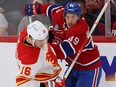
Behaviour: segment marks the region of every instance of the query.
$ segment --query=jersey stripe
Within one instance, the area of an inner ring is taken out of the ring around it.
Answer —
[[[99,68],[97,68],[96,70],[95,68],[95,73],[93,81],[92,87],[97,87],[97,81],[99,72]]]
[[[70,57],[68,56],[72,56],[71,55],[76,53],[74,48],[71,43],[67,40],[65,40],[65,42],[64,40],[62,44],[60,44],[60,47],[65,56],[65,58]]]
[[[94,48],[94,44],[92,40],[92,39],[91,37],[88,43],[84,48],[82,51],[84,52],[84,51],[88,50],[92,50]]]
[[[100,60],[100,57],[98,57],[98,58],[88,63],[84,64],[77,62],[74,64],[78,64],[85,67],[85,66],[89,66],[95,63]],[[68,58],[69,60],[73,62],[73,61],[69,56]]]
[[[61,5],[57,4],[53,4],[49,6],[47,10],[47,13],[46,13],[48,17],[52,20],[52,11],[61,7],[63,7]]]

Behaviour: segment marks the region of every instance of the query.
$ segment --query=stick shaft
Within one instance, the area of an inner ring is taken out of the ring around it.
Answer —
[[[33,23],[32,22],[32,16],[29,16],[29,24]]]

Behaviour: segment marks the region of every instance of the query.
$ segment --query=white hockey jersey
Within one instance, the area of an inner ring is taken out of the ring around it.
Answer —
[[[32,45],[26,42],[27,34],[26,28],[20,35],[19,40],[17,46],[17,52],[18,56],[17,60],[19,68],[19,71],[17,76],[16,79],[17,86],[19,86],[27,83],[33,80],[41,82],[45,82],[49,80],[54,80],[59,74],[61,70],[61,68],[59,64],[58,63],[56,55],[54,52],[54,51],[51,46],[47,43],[43,46],[44,47],[40,49],[40,48],[33,47]]]

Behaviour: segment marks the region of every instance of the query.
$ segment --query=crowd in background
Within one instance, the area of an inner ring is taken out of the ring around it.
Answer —
[[[28,3],[32,3],[34,1],[34,2],[39,1],[41,3],[57,3],[61,5],[65,6],[66,3],[72,0],[22,0],[23,1],[17,0],[12,0],[12,3],[11,0],[0,0],[0,36],[11,35],[19,35],[19,34],[25,26],[26,27],[29,23],[29,18],[23,14],[24,4]],[[93,25],[93,24],[98,16],[101,10],[104,5],[104,0],[77,0],[75,1],[79,1],[83,9],[83,15],[87,21],[89,26],[90,26],[90,29]],[[111,9],[111,26],[112,32],[113,34],[111,35],[115,35],[116,33],[116,4],[116,0],[112,0],[110,3]],[[93,35],[105,35],[105,31],[104,26],[105,28],[105,21],[104,14],[103,16],[100,20],[100,21],[96,27],[95,32],[94,30]],[[32,17],[32,21],[37,20],[38,20],[45,24],[47,28],[51,25],[51,21],[44,15],[40,15],[38,16],[34,16]]]

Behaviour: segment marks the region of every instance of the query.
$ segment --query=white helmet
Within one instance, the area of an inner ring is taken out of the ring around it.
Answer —
[[[32,22],[32,23],[28,25],[27,29],[28,37],[29,35],[35,40],[41,40],[45,39],[48,35],[48,29],[39,21],[36,21]]]

